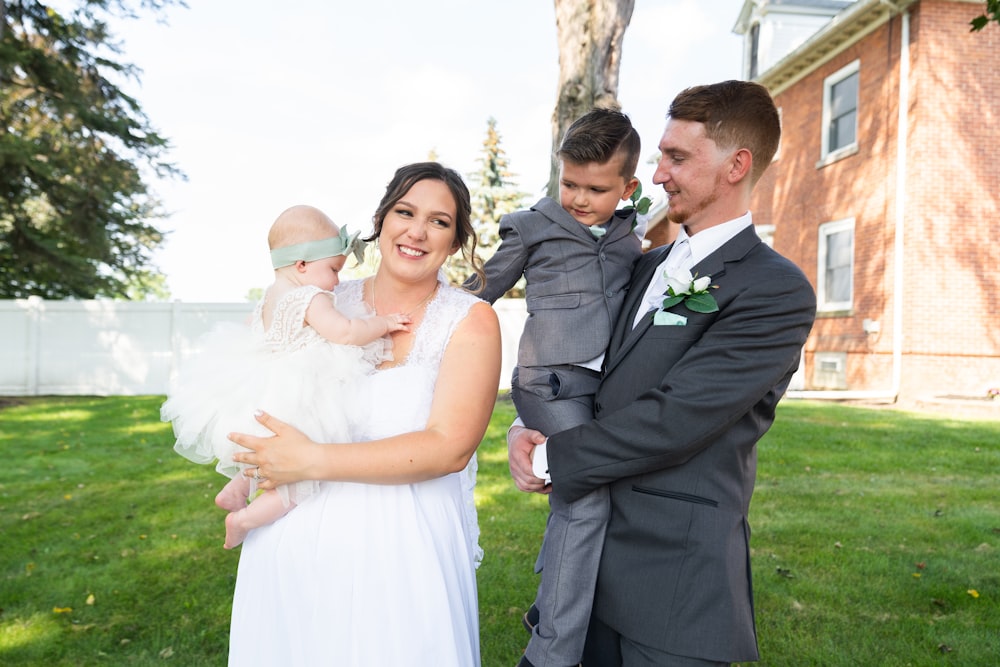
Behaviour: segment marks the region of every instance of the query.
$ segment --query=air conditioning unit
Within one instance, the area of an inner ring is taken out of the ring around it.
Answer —
[[[847,389],[847,375],[846,371],[847,361],[847,352],[815,352],[813,358],[812,389]]]

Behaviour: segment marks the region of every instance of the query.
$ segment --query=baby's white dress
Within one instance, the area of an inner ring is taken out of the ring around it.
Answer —
[[[241,448],[226,437],[231,432],[272,435],[252,417],[258,408],[299,429],[318,442],[339,443],[350,441],[347,416],[355,407],[356,383],[374,369],[374,365],[387,356],[388,337],[364,347],[331,343],[304,322],[306,310],[314,297],[334,298],[332,293],[307,285],[290,290],[275,303],[270,326],[265,328],[262,316],[264,299],[256,304],[249,326],[229,323],[215,327],[200,340],[200,353],[181,368],[161,409],[161,420],[173,422],[176,452],[195,462],[205,464],[217,461],[216,470],[232,479],[242,468],[233,461],[233,454]],[[277,488],[285,504],[299,503],[318,489],[318,483],[307,481]]]
[[[400,666],[475,667],[480,664],[478,610],[475,570],[481,557],[473,492],[476,464],[474,455],[464,471],[418,483],[397,485],[321,482],[319,492],[274,523],[252,531],[243,543],[232,609],[229,664],[233,666],[266,665],[364,667]],[[450,336],[477,299],[462,290],[442,285],[417,330],[411,352],[401,365],[374,372],[357,385],[365,407],[352,415],[354,441],[369,441],[425,428],[441,359]],[[340,302],[362,304],[361,281],[345,283],[337,292]]]

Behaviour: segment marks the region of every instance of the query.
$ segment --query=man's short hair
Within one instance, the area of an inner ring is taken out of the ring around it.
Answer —
[[[770,164],[778,148],[781,131],[778,111],[768,90],[757,82],[730,80],[713,84],[691,87],[679,93],[670,106],[667,117],[671,119],[697,122],[704,125],[706,136],[722,148],[730,149],[747,148],[753,156],[752,183],[756,183]]]

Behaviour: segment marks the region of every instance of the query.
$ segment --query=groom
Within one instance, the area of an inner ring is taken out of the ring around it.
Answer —
[[[773,423],[775,406],[794,372],[815,315],[815,293],[800,269],[759,240],[748,210],[752,189],[774,157],[780,136],[779,116],[767,89],[753,82],[730,81],[683,90],[671,104],[653,182],[662,184],[669,200],[668,220],[681,225],[676,242],[643,255],[632,273],[632,286],[608,349],[593,422],[547,436],[515,425],[509,433],[509,464],[517,486],[524,491],[549,491],[569,503],[606,484],[610,487],[611,509],[583,663],[585,667],[640,666],[658,667],[722,665],[758,659],[751,588],[748,512],[756,472],[756,443]],[[668,283],[674,296],[664,303]]]

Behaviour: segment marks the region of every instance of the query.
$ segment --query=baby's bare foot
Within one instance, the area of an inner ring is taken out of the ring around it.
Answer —
[[[242,512],[232,512],[225,518],[226,532],[226,538],[224,544],[224,549],[232,549],[241,544],[245,539],[249,531],[243,524],[241,516]]]
[[[230,512],[236,512],[247,507],[247,496],[232,485],[226,485],[217,495],[214,502],[217,506]]]

